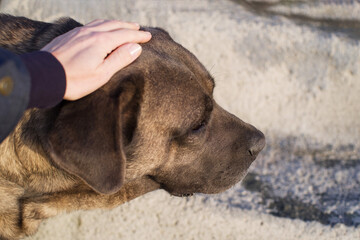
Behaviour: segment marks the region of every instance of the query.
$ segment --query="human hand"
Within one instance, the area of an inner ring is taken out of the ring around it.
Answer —
[[[49,52],[55,56],[62,65],[65,71],[66,77],[66,87],[64,99],[69,100],[76,100],[89,94],[104,85],[110,79],[112,75],[132,62],[141,54],[141,47],[138,43],[143,43],[151,40],[151,35],[149,32],[139,31],[139,25],[134,23],[129,23],[112,20],[96,20],[81,27],[76,28],[56,38],[40,50]]]

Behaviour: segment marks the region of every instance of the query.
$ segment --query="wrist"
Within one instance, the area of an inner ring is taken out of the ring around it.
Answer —
[[[27,68],[30,75],[31,80],[31,84],[28,108],[34,108],[32,107],[43,108],[49,108],[54,106],[61,102],[62,98],[63,99],[66,87],[66,78],[64,69],[60,62],[50,53],[45,51],[44,51],[35,51],[37,52],[28,53],[20,55],[20,57],[25,64]]]

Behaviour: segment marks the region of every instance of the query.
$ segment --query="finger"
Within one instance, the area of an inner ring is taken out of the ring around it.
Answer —
[[[105,40],[100,41],[99,45],[100,44],[104,45],[100,49],[104,52],[105,56],[112,51],[120,46],[125,44],[126,43],[143,43],[148,42],[151,38],[151,33],[143,31],[134,30],[126,29],[121,29],[123,30],[118,30],[111,32],[106,32],[102,33],[102,38]]]
[[[118,48],[109,55],[104,61],[102,66],[105,71],[109,74],[109,78],[118,71],[131,63],[139,57],[142,51],[142,49],[140,45],[136,43],[126,43]]]
[[[85,25],[87,27],[91,28],[92,31],[96,31],[100,32],[105,31],[111,31],[118,30],[123,28],[127,29],[131,29],[138,30],[140,27],[139,23],[123,22],[116,20],[108,20],[98,19],[100,20],[96,20]]]

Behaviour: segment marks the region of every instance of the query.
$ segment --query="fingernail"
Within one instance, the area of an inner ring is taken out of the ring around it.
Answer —
[[[140,28],[140,24],[138,23],[132,22],[131,24],[135,25],[137,28]]]
[[[129,51],[131,55],[135,55],[141,50],[141,46],[138,44],[132,44],[129,49]]]

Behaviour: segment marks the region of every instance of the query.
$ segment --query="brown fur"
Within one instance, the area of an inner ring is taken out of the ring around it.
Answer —
[[[189,52],[171,39],[164,30],[153,28],[146,28],[152,32],[153,38],[149,43],[143,45],[143,53],[134,63],[117,73],[105,86],[86,97],[74,102],[64,101],[52,109],[36,109],[28,110],[13,132],[0,144],[0,239],[14,239],[33,234],[42,220],[56,215],[62,212],[68,212],[79,209],[112,208],[146,193],[158,189],[163,189],[176,196],[190,195],[194,193],[217,193],[227,189],[242,179],[251,163],[264,146],[264,137],[262,133],[224,110],[216,104],[212,96],[214,84],[212,78],[198,60]],[[1,15],[0,46],[18,53],[22,53],[40,49],[53,38],[74,28],[82,25],[71,19],[63,19],[53,24],[38,22],[23,18]]]

